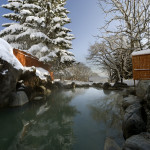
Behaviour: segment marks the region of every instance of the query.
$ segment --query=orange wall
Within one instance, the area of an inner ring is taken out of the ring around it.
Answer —
[[[53,74],[54,73],[50,71],[50,65],[46,64],[44,64],[44,63],[39,61],[38,58],[35,57],[30,54],[27,53],[18,49],[13,49],[13,52],[16,57],[20,62],[23,66],[29,67],[33,66],[38,67],[40,67],[46,70],[50,73],[51,79],[54,80]]]

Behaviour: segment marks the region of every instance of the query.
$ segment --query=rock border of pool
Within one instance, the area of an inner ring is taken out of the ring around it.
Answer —
[[[124,92],[123,96],[124,96],[122,103],[122,106],[124,110],[124,116],[122,126],[123,134],[126,141],[125,142],[122,148],[122,150],[137,150],[135,149],[144,150],[149,150],[150,148],[150,104],[150,81],[148,80],[140,80],[135,88],[128,89]]]

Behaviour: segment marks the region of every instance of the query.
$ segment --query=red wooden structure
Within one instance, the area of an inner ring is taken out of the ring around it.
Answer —
[[[39,61],[39,60],[38,58],[33,56],[30,54],[25,52],[18,49],[13,49],[13,52],[16,57],[20,62],[23,66],[29,67],[33,66],[38,67],[40,67],[48,71],[50,75],[52,80],[54,80],[53,74],[54,73],[50,71],[50,65],[46,64],[42,63],[44,62]]]

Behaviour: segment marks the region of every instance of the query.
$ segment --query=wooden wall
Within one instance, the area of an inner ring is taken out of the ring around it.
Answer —
[[[43,68],[49,72],[52,80],[54,80],[53,74],[54,73],[50,71],[50,65],[46,64],[45,64],[42,62],[38,60],[39,59],[35,57],[30,54],[25,52],[18,49],[13,49],[13,52],[16,57],[20,62],[23,66],[30,67],[32,66],[39,67]]]
[[[138,55],[132,56],[133,72],[133,79],[136,80],[150,80],[150,54],[147,54],[143,55]]]

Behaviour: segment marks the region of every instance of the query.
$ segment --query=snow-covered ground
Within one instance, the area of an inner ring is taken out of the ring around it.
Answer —
[[[73,80],[65,80],[63,81],[59,79],[54,79],[54,82],[60,82],[64,85],[71,85],[73,81],[76,85],[86,85],[84,84],[92,85],[94,83],[92,82],[86,82]]]
[[[129,79],[127,80],[123,80],[123,83],[125,83],[129,86],[134,86],[134,80],[133,79]],[[138,81],[139,80],[135,80],[135,87],[137,85]],[[114,83],[110,83],[112,87],[114,84]]]
[[[64,85],[71,85],[72,81],[73,82],[77,85],[82,85],[80,86],[84,85],[88,85],[86,84],[91,85],[94,83],[105,83],[103,82],[96,82],[98,81],[94,82],[87,82],[72,80],[65,80],[63,81],[59,79],[54,79],[54,82],[60,82]],[[129,86],[134,86],[134,80],[132,79],[128,79],[130,80],[124,80],[123,82],[127,84]],[[135,80],[135,85],[137,85],[138,81],[139,80]],[[112,87],[114,84],[114,83],[110,83]]]
[[[134,86],[134,80],[132,79],[128,80],[124,80],[123,82],[127,84],[129,86]],[[136,86],[139,81],[137,80],[135,80],[135,84]]]

